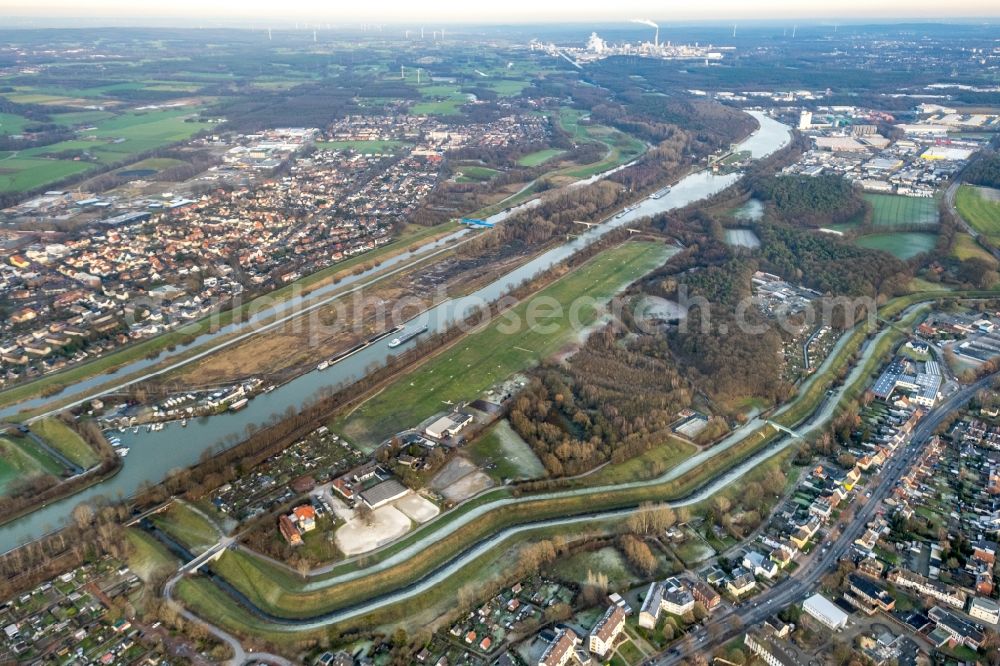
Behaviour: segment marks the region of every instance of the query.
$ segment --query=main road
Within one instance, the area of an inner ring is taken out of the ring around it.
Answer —
[[[713,634],[711,639],[704,628],[692,633],[693,638],[644,663],[659,666],[672,666],[687,658],[707,653],[744,632],[743,628],[758,624],[785,606],[799,602],[813,592],[818,582],[849,550],[854,542],[863,532],[877,510],[930,439],[935,429],[954,411],[969,401],[977,391],[988,387],[996,379],[997,373],[982,378],[947,397],[927,414],[914,429],[906,447],[898,449],[883,468],[874,483],[870,497],[864,505],[856,509],[854,516],[832,543],[784,580],[765,592],[734,608],[712,616],[708,622],[726,624],[728,629]]]

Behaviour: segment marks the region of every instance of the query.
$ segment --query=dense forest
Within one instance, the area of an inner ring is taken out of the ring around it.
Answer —
[[[757,225],[756,230],[762,241],[762,268],[785,278],[794,283],[800,283],[828,295],[868,296],[875,298],[881,295],[893,295],[902,291],[911,276],[906,264],[888,253],[860,248],[836,237],[774,224]]]
[[[969,183],[982,186],[989,187],[1000,188],[1000,153],[992,152],[984,155],[967,167],[964,173],[964,180]]]
[[[815,177],[782,175],[759,177],[750,181],[749,186],[754,195],[772,207],[777,218],[789,224],[814,227],[843,223],[867,212],[867,205],[845,178],[834,175],[823,175]]]
[[[626,343],[627,333],[611,324],[590,335],[584,345],[563,364],[549,363],[539,368],[527,389],[516,399],[509,416],[513,427],[531,445],[552,476],[579,474],[607,461],[622,462],[663,443],[671,436],[670,426],[679,410],[690,405],[691,391],[667,356],[662,345],[650,336],[641,336]]]
[[[773,323],[766,320],[756,307],[748,307],[753,273],[759,268],[757,259],[732,255],[727,249],[707,240],[702,247],[696,247],[670,264],[678,271],[674,274],[658,275],[643,287],[647,292],[682,303],[688,308],[687,317],[674,327],[670,327],[663,342],[690,381],[720,405],[732,404],[750,398],[757,398],[773,403],[786,399],[792,390],[782,379],[782,336]]]

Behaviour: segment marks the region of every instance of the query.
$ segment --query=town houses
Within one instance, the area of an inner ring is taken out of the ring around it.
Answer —
[[[440,182],[444,157],[467,148],[486,150],[541,144],[551,131],[547,119],[506,108],[509,114],[486,122],[453,126],[429,116],[350,116],[326,128],[276,128],[252,134],[218,135],[192,140],[191,145],[216,151],[221,162],[170,191],[131,197],[118,190],[102,193],[52,191],[1,212],[0,221],[8,223],[0,233],[0,303],[10,315],[0,320],[0,387],[94,358],[136,340],[152,337],[303,277],[391,242]],[[385,149],[384,140],[397,146]]]

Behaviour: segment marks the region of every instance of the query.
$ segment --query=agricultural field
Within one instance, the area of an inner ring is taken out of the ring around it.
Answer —
[[[49,159],[20,157],[15,153],[0,154],[0,192],[20,192],[42,187],[68,177],[91,169],[92,165],[86,162]]]
[[[58,181],[66,177],[91,170],[98,164],[113,164],[127,161],[139,154],[187,139],[208,125],[198,120],[190,122],[194,109],[130,112],[97,121],[94,129],[83,131],[78,138],[15,152],[0,153],[0,192],[20,192],[42,187]]]
[[[659,243],[636,242],[613,248],[566,275],[506,313],[504,317],[469,335],[363,403],[351,413],[333,424],[333,429],[361,448],[370,449],[402,428],[416,425],[443,409],[445,403],[453,404],[477,397],[482,391],[551,355],[573,340],[576,333],[565,310],[561,316],[548,318],[543,326],[525,324],[529,304],[538,298],[550,298],[561,304],[571,304],[577,297],[586,296],[597,302],[606,302],[622,288],[660,264],[667,257],[668,249]],[[575,317],[584,327],[596,320],[600,310],[592,302],[582,304]],[[510,332],[512,321],[520,322],[516,331]]]
[[[919,254],[932,250],[935,245],[937,238],[936,234],[919,232],[899,232],[895,233],[881,233],[871,234],[859,237],[854,241],[858,246],[868,249],[885,251],[903,260],[909,259]]]
[[[526,87],[530,86],[530,82],[522,79],[501,79],[503,80],[489,81],[484,84],[495,91],[498,95],[507,97],[519,95]]]
[[[51,115],[52,121],[58,124],[68,126],[91,125],[114,116],[113,112],[97,110],[86,110],[82,111],[60,113]]]
[[[75,431],[59,419],[51,417],[34,422],[31,427],[33,432],[71,461],[84,468],[89,468],[99,463],[99,457],[90,445]]]
[[[955,201],[959,214],[977,231],[985,236],[994,244],[1000,243],[1000,191],[989,188],[981,188],[963,184],[958,190]]]
[[[24,128],[32,123],[30,119],[14,114],[0,112],[0,135],[11,134],[19,134]]]
[[[872,223],[874,227],[888,229],[918,225],[935,225],[939,224],[938,200],[934,198],[909,197],[889,194],[875,194],[869,193],[863,195],[865,200],[872,205],[873,212]]]
[[[411,108],[412,115],[457,115],[461,113],[460,107],[470,101],[470,95],[461,92],[458,84],[437,84],[417,87],[423,101],[415,103]]]

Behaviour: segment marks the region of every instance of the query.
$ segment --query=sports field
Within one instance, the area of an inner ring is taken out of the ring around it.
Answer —
[[[517,161],[519,165],[527,167],[533,167],[538,166],[556,157],[565,151],[558,149],[551,148],[537,151],[520,157]]]
[[[390,140],[341,140],[335,141],[317,142],[315,145],[318,150],[345,150],[349,149],[364,154],[372,154],[395,153],[403,149],[411,146],[412,144],[402,141]]]
[[[579,304],[576,320],[584,327],[596,320],[600,308],[595,303],[605,303],[618,291],[663,262],[670,251],[660,243],[634,242],[611,249],[565,276],[512,309],[483,329],[469,335],[364,402],[358,409],[334,423],[334,428],[354,444],[370,449],[400,430],[417,424],[452,404],[476,398],[485,389],[555,353],[576,335],[567,311],[578,297],[588,297],[594,300]],[[562,314],[543,320],[538,317],[533,326],[528,325],[529,306],[536,309],[542,298],[553,299],[562,306]]]
[[[877,194],[869,193],[862,196],[872,205],[873,211],[872,225],[879,228],[895,228],[914,225],[935,225],[939,223],[938,206],[937,199],[933,198],[910,197],[888,194]]]
[[[994,243],[1000,242],[1000,191],[989,188],[980,188],[963,184],[957,192],[955,203],[960,215],[975,229]]]
[[[480,182],[487,181],[500,173],[500,172],[492,168],[472,165],[473,166],[457,166],[456,170],[462,174],[457,178],[457,182]]]
[[[883,233],[871,234],[859,237],[854,241],[858,246],[868,249],[885,251],[901,259],[906,260],[924,252],[931,250],[935,245],[937,237],[935,234],[919,232],[898,232],[894,233]]]

